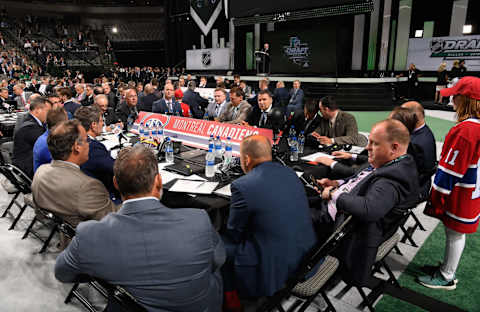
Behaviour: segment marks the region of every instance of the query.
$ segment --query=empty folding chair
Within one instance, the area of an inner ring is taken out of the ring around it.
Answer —
[[[19,207],[20,211],[14,219],[9,229],[9,230],[13,230],[18,221],[19,221],[27,206],[27,203],[21,206],[15,201],[20,193],[26,195],[31,193],[31,185],[32,181],[24,172],[15,166],[10,164],[5,165],[0,167],[0,172],[10,181],[13,186],[17,189],[18,193],[15,193],[14,197],[3,213],[1,217],[5,217],[12,206],[15,202]]]

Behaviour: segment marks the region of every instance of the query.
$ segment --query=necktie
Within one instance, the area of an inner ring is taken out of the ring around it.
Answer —
[[[235,107],[233,110],[232,120],[235,120],[237,116],[238,108],[239,107]]]
[[[168,108],[170,113],[173,113],[172,102],[170,101],[167,102]]]
[[[220,106],[221,105],[217,104],[215,110],[216,117],[220,116],[219,115]]]
[[[262,115],[260,121],[259,126],[264,126],[266,124],[267,114],[265,111],[262,111]]]

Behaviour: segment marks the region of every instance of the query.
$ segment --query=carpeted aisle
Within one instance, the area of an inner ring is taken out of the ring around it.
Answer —
[[[416,276],[422,274],[421,267],[425,265],[437,265],[443,258],[445,243],[444,225],[439,224],[410,263],[399,279],[401,286],[450,304],[470,312],[480,311],[480,276],[478,273],[480,266],[480,248],[478,248],[480,240],[480,233],[467,235],[466,246],[456,274],[458,280],[457,289],[449,291],[445,290],[436,290],[427,288],[419,284],[415,280]],[[389,296],[385,295],[376,306],[377,311],[407,311],[411,312],[424,310]]]

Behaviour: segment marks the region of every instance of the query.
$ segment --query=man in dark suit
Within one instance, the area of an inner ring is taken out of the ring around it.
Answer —
[[[299,80],[295,80],[293,83],[293,88],[290,92],[290,97],[286,110],[287,115],[290,115],[290,112],[303,109],[304,93],[302,89],[300,87],[301,84]]]
[[[236,289],[240,296],[251,297],[271,296],[278,290],[283,287],[287,279],[297,268],[302,258],[317,243],[309,210],[307,199],[304,188],[294,171],[277,163],[272,162],[272,148],[268,139],[262,136],[250,136],[242,141],[240,148],[240,158],[242,168],[246,175],[234,181],[231,185],[232,194],[230,208],[230,213],[224,238],[224,242],[227,250],[227,261],[222,269],[225,291],[232,293]]]
[[[424,163],[424,172],[420,172],[420,177],[421,199],[425,199],[428,197],[431,185],[431,173],[436,164],[437,159],[436,142],[433,134],[431,130],[425,122],[425,115],[423,106],[419,103],[414,101],[403,103],[402,106],[409,109],[414,112],[417,117],[417,123],[414,130],[411,134],[411,143],[420,156]]]
[[[112,107],[115,111],[117,108],[117,98],[114,92],[113,92],[109,83],[103,83],[102,85],[103,91],[103,95],[104,93],[107,97],[109,102],[109,107]]]
[[[107,97],[103,94],[99,94],[95,98],[94,104],[99,107],[102,113],[102,115],[103,123],[105,127],[107,132],[113,129],[110,128],[113,127],[118,123],[121,123],[115,112],[112,108],[108,106],[108,101]]]
[[[190,81],[188,85],[188,88],[184,93],[183,97],[182,102],[189,105],[190,111],[193,117],[199,119],[203,118],[203,109],[206,109],[208,105],[208,100],[203,98],[199,95],[199,93],[194,91],[196,87],[196,82],[194,81]]]
[[[44,125],[48,111],[52,108],[50,104],[44,97],[37,97],[30,102],[30,111],[19,128],[14,135],[13,155],[12,160],[13,164],[19,168],[32,179],[33,176],[33,148],[36,141],[46,130]]]
[[[86,85],[86,89],[85,98],[81,101],[81,105],[84,106],[89,106],[93,104],[94,102],[94,88],[92,84],[88,84]]]
[[[116,112],[117,117],[123,124],[123,129],[128,131],[137,118],[138,114],[137,106],[138,98],[135,89],[127,89],[126,94],[125,101],[121,102]]]
[[[246,125],[254,126],[262,128],[272,129],[271,113],[273,106],[273,97],[271,93],[267,90],[263,90],[258,93],[258,107],[255,107],[250,113],[248,117],[246,122],[241,124]]]
[[[225,249],[206,212],[200,209],[169,209],[160,202],[162,194],[162,180],[158,170],[158,162],[152,151],[141,145],[122,149],[117,157],[114,168],[114,184],[122,196],[123,204],[118,212],[105,217],[100,221],[87,221],[78,225],[75,236],[67,249],[58,256],[55,267],[55,275],[58,280],[69,283],[79,280],[83,273],[123,286],[137,301],[149,311],[221,311],[222,299],[222,281],[218,271],[225,260]],[[110,299],[106,311],[120,311]]]
[[[343,211],[352,215],[357,224],[354,231],[349,239],[343,241],[339,248],[339,261],[341,259],[343,279],[357,286],[365,286],[370,285],[371,271],[379,245],[392,236],[397,230],[397,223],[403,216],[404,212],[416,202],[418,197],[418,177],[415,162],[411,156],[406,154],[409,143],[409,133],[406,127],[397,120],[387,119],[374,125],[370,133],[369,142],[367,147],[370,166],[346,181],[340,181],[324,179],[318,181],[324,188],[321,194],[322,198],[329,201],[320,210],[311,211],[315,220],[319,220],[319,211],[323,211],[330,222],[338,217],[337,211]],[[319,227],[325,226],[320,223]]]
[[[367,138],[358,133],[357,123],[354,116],[339,109],[335,99],[333,96],[326,96],[321,99],[319,103],[319,109],[323,118],[322,118],[318,127],[312,134],[313,138],[317,140],[319,144],[330,145],[335,143],[338,144],[350,144],[363,147],[367,145]]]
[[[139,111],[153,112],[153,103],[158,100],[157,99],[156,95],[154,93],[155,90],[151,84],[146,84],[144,88],[143,93],[144,95],[140,98],[139,96],[139,102],[138,107],[139,105]]]
[[[274,91],[274,106],[277,107],[281,107],[285,111],[290,99],[289,91],[285,87],[285,85],[283,81],[278,81],[276,85],[276,89]]]
[[[63,87],[65,88],[60,88],[57,92],[59,96],[63,103],[63,105],[66,111],[72,115],[74,115],[76,110],[80,107],[82,106],[74,101],[71,89],[69,88]]]
[[[80,167],[83,172],[89,176],[100,180],[111,194],[116,193],[113,184],[113,170],[114,160],[103,144],[96,140],[96,137],[100,135],[103,129],[103,120],[100,109],[96,106],[90,106],[88,107],[82,107],[76,111],[75,118],[80,121],[80,122],[85,129],[88,136],[89,150],[88,161],[81,165]]]
[[[0,109],[8,109],[10,106],[7,101],[9,100],[8,93],[8,89],[6,88],[0,88]]]
[[[319,111],[318,100],[314,99],[308,99],[306,102],[303,110],[298,110],[294,112],[293,116],[289,117],[287,124],[287,129],[289,129],[292,124],[295,126],[296,131],[304,131],[304,135],[307,137],[318,127],[320,123],[322,118],[317,111]],[[318,142],[315,140],[311,140],[311,146],[318,146]],[[309,143],[308,139],[305,143]]]
[[[175,100],[174,93],[174,88],[172,84],[166,84],[164,88],[164,98],[153,102],[153,112],[156,113],[174,115],[182,115],[181,104]]]

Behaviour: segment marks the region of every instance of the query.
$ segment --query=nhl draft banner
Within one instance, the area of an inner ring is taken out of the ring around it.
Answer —
[[[220,48],[216,49],[206,49],[186,50],[186,66],[187,70],[226,70],[230,69],[230,49],[226,48]]]
[[[201,30],[206,37],[211,29],[214,23],[222,11],[222,0],[190,0],[190,14]]]
[[[480,36],[461,36],[459,37],[443,37],[421,38],[415,38],[409,39],[409,45],[407,63],[407,69],[410,63],[414,63],[420,70],[432,71],[436,71],[442,62],[447,62],[447,70],[450,70],[454,60],[465,59],[466,66],[469,71],[480,71]]]
[[[187,145],[202,149],[207,149],[210,135],[219,136],[225,142],[229,136],[231,138],[233,155],[239,156],[239,149],[241,141],[246,137],[252,135],[261,135],[267,137],[272,143],[273,137],[273,131],[269,129],[258,128],[249,126],[243,126],[216,122],[197,119],[157,114],[141,111],[131,130],[132,133],[138,134],[138,127],[141,122],[148,127],[161,121],[164,128],[164,134],[170,137],[175,141],[180,141]]]

